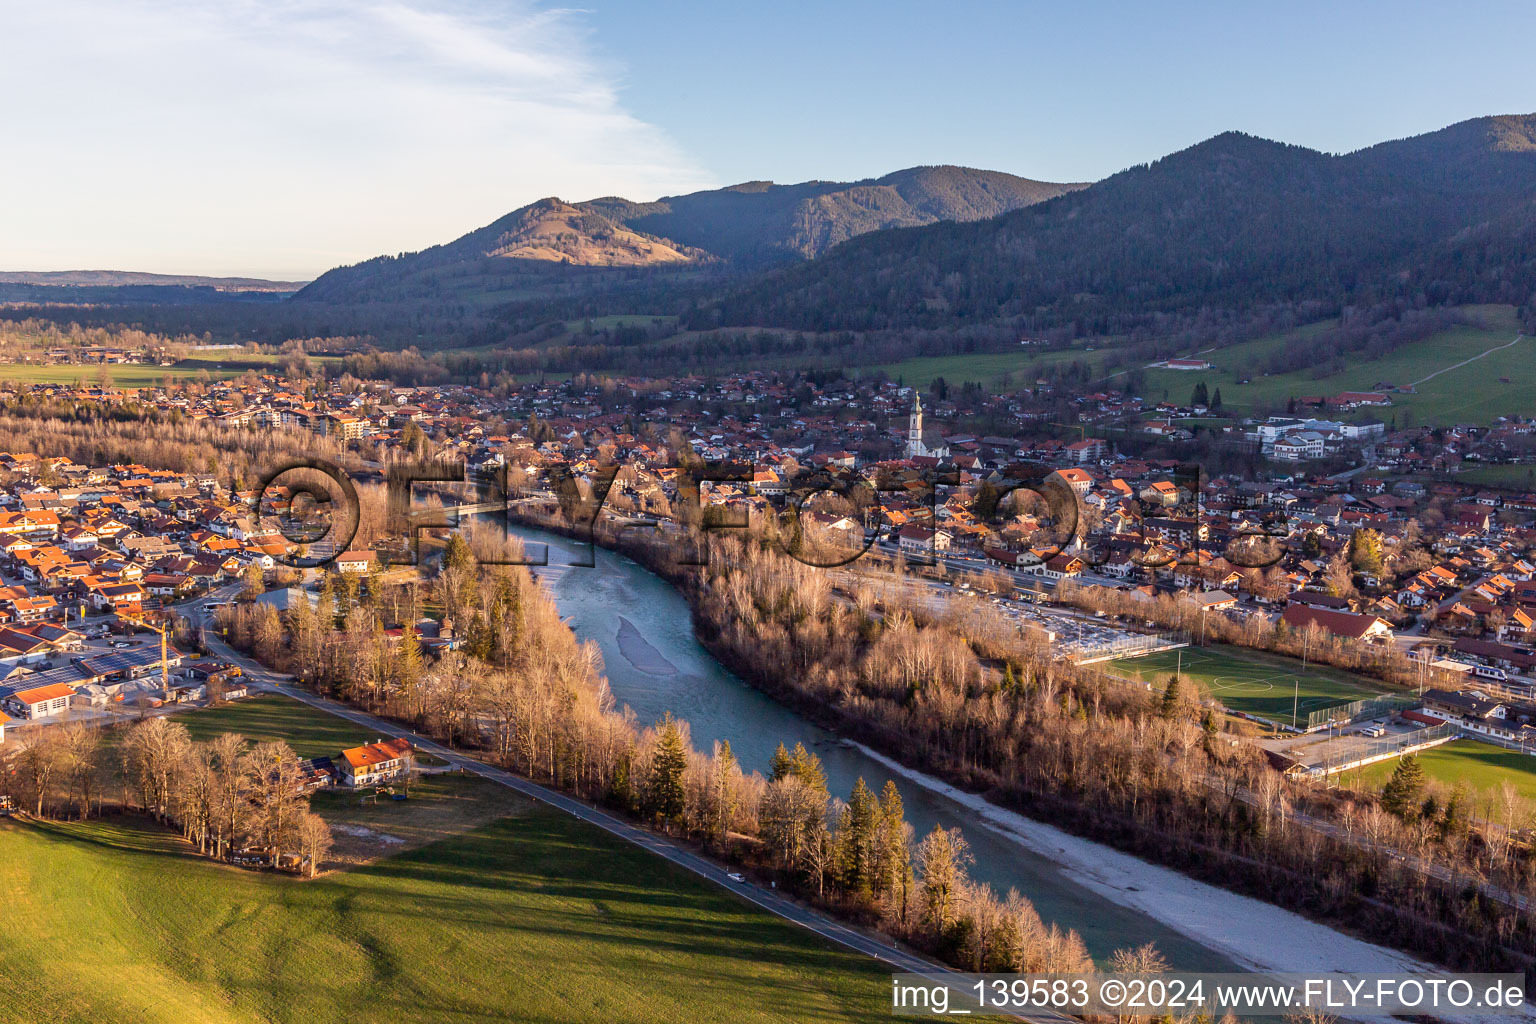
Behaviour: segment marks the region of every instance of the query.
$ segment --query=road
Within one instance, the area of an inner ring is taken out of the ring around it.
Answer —
[[[856,931],[769,888],[730,879],[728,869],[668,837],[638,826],[609,813],[409,731],[396,723],[301,689],[284,677],[236,651],[206,629],[205,615],[195,603],[182,612],[202,628],[208,651],[243,668],[245,685],[254,690],[279,693],[359,725],[380,736],[408,736],[415,747],[474,774],[571,815],[689,871],[779,917],[889,966],[893,971],[919,975],[931,982],[945,984],[960,995],[972,993],[965,976],[878,938]],[[1044,1011],[1014,1018],[1047,1024],[1080,1024],[1075,1018]]]

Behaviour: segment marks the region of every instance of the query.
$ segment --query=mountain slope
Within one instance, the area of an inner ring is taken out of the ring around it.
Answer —
[[[1110,333],[1150,326],[1154,315],[1309,302],[1337,305],[1403,295],[1433,304],[1454,300],[1525,303],[1536,286],[1528,243],[1536,185],[1536,116],[1479,119],[1339,157],[1230,132],[1045,203],[972,224],[947,223],[856,237],[811,266],[788,267],[743,285],[708,314],[713,323],[774,325],[819,330],[958,326],[1014,318],[1027,327],[1068,325]],[[1479,257],[1492,247],[1502,254],[1505,270]]]
[[[523,207],[452,242],[400,257],[383,257],[328,272],[297,296],[303,300],[347,302],[407,297],[450,299],[459,292],[483,293],[488,280],[515,279],[523,286],[540,276],[540,267],[679,270],[727,261],[721,272],[744,272],[765,263],[812,258],[857,235],[886,228],[990,217],[1082,187],[1033,181],[998,172],[952,167],[919,167],[859,183],[809,182],[792,185],[754,182],[642,204],[614,196],[571,205],[553,197]],[[591,280],[592,287],[612,286]]]
[[[913,167],[880,178],[851,183],[813,181],[789,185],[758,181],[640,204],[609,198],[582,204],[637,229],[680,241],[728,258],[752,262],[817,257],[848,238],[884,228],[917,226],[942,221],[969,221],[983,219],[1049,199],[1084,185],[1041,182],[999,172],[949,166]]]
[[[684,269],[714,261],[708,253],[633,230],[596,211],[548,197],[514,211],[451,242],[396,257],[384,256],[326,272],[296,295],[295,300],[342,303],[443,302],[458,303],[550,298],[558,294],[622,287],[623,281],[591,275],[653,269]]]
[[[583,266],[631,267],[688,262],[707,258],[706,254],[670,244],[665,240],[640,234],[596,212],[568,204],[556,198],[547,198],[518,210],[435,251],[440,258],[455,259],[484,257],[532,260]]]

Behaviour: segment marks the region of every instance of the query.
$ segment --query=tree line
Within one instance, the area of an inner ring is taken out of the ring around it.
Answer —
[[[595,645],[578,642],[538,583],[522,567],[481,565],[463,535],[453,535],[429,584],[373,587],[336,581],[322,585],[316,608],[301,600],[283,616],[264,604],[235,605],[222,619],[232,642],[305,683],[422,731],[531,778],[619,810],[764,875],[819,905],[871,923],[957,965],[976,970],[1078,971],[1092,968],[1080,936],[1043,922],[1029,901],[1015,892],[1000,895],[968,876],[969,853],[960,832],[938,828],[918,841],[906,820],[900,794],[892,783],[876,795],[860,779],[846,801],[830,794],[820,759],[800,746],[777,751],[768,776],[745,771],[726,742],[704,752],[693,745],[687,722],[670,715],[643,727],[628,709],[615,708]],[[463,646],[424,657],[412,625],[428,608],[449,623]],[[396,635],[388,631],[389,620],[405,624]]]
[[[1093,668],[1059,661],[983,601],[953,602],[943,616],[932,613],[900,586],[872,581],[835,592],[826,575],[787,557],[760,537],[710,537],[705,568],[682,567],[670,540],[626,531],[600,537],[676,582],[690,600],[701,642],[743,678],[831,729],[1010,806],[1204,879],[1365,933],[1373,938],[1451,965],[1500,963],[1522,970],[1536,953],[1536,936],[1522,912],[1490,895],[1504,892],[1536,897],[1536,873],[1527,847],[1509,838],[1529,823],[1527,807],[1507,828],[1490,824],[1446,831],[1384,811],[1374,793],[1330,793],[1287,778],[1268,766],[1262,751],[1227,729],[1186,690],[1167,708],[1160,697]]]
[[[315,876],[332,848],[332,835],[324,819],[310,810],[299,758],[284,740],[252,742],[237,733],[225,733],[205,741],[193,741],[184,722],[158,715],[126,727],[117,743],[111,742],[105,730],[75,721],[24,731],[12,743],[7,757],[14,771],[0,777],[6,793],[36,817],[86,818],[103,813],[106,795],[117,784],[125,809],[138,809],[155,820],[174,827],[203,855],[226,861],[258,862]]]

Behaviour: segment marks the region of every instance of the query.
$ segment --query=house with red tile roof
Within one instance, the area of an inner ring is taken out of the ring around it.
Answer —
[[[400,777],[408,770],[412,749],[410,741],[402,736],[387,740],[381,740],[342,751],[340,767],[342,783],[355,788],[382,783]]]

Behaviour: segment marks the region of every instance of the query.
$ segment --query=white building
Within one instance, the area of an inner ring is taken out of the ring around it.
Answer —
[[[30,720],[53,716],[67,711],[75,694],[74,688],[64,683],[54,683],[34,688],[18,690],[4,700],[6,709],[23,719]]]
[[[1318,431],[1304,430],[1287,434],[1274,441],[1268,451],[1274,458],[1291,461],[1300,461],[1323,458],[1325,451],[1325,436]]]

